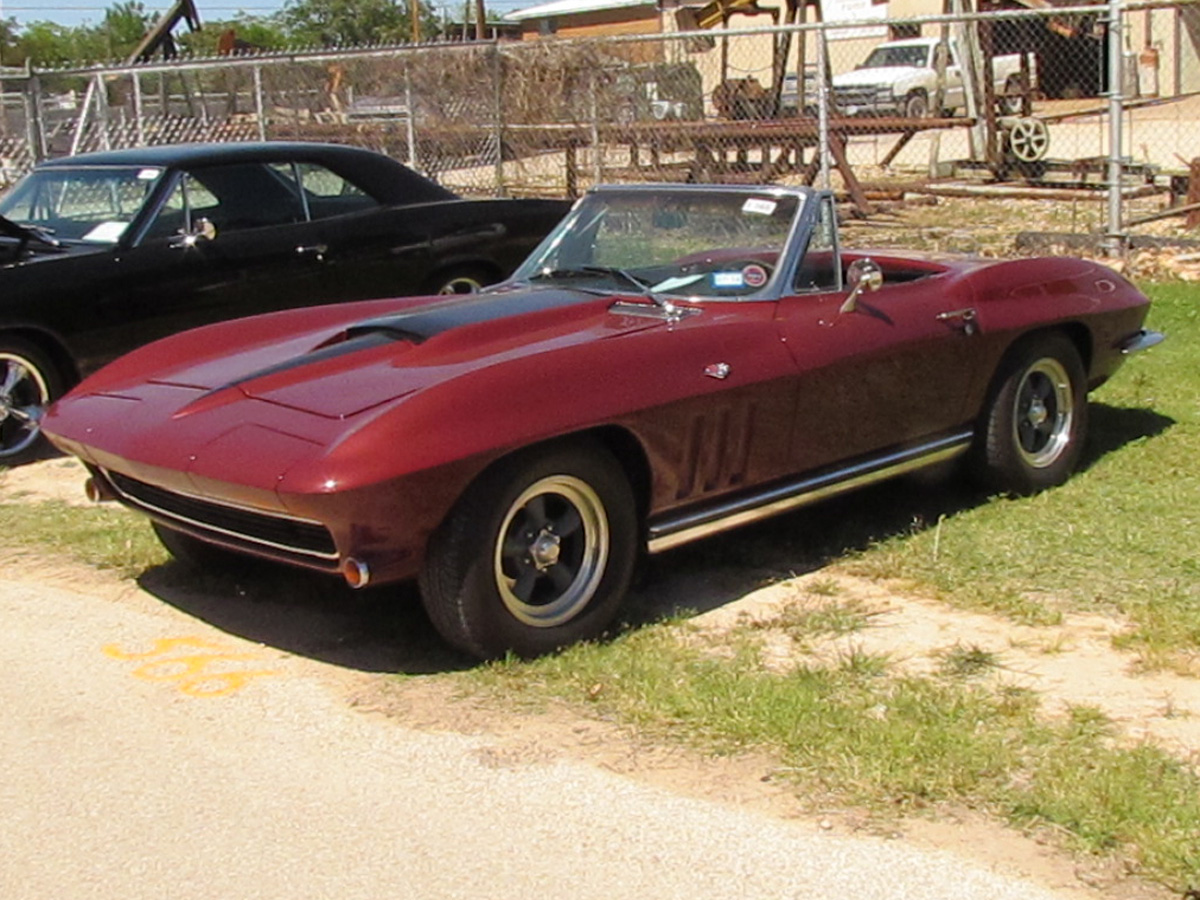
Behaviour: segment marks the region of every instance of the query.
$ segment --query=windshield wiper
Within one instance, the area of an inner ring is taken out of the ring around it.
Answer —
[[[30,224],[22,225],[0,215],[0,234],[14,238],[21,242],[21,248],[32,241],[54,249],[60,249],[62,244],[52,236],[54,231],[45,227]]]
[[[546,270],[537,273],[531,276],[531,280],[540,279],[549,279],[601,276],[616,276],[636,289],[639,293],[646,294],[649,288],[648,284],[622,268],[593,265],[583,265],[577,267]]]
[[[615,276],[634,288],[638,294],[650,300],[670,318],[677,319],[680,315],[679,308],[668,299],[653,290],[652,285],[623,268],[592,265],[584,265],[572,268],[550,270],[535,274],[532,278],[567,278],[579,276]]]

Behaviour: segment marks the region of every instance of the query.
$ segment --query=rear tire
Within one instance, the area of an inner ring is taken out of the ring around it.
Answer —
[[[1033,337],[1016,345],[1003,362],[982,426],[977,453],[977,471],[985,485],[996,490],[1022,495],[1031,494],[1063,483],[1076,468],[1085,442],[1088,414],[1085,371],[1076,346],[1062,334],[1047,334]]]
[[[443,271],[432,276],[426,286],[426,292],[430,294],[445,295],[470,294],[477,293],[485,286],[494,283],[497,279],[495,274],[480,266],[467,266]]]
[[[434,626],[448,643],[478,658],[491,658],[511,652],[524,657],[542,655],[572,643],[598,637],[611,622],[629,586],[637,554],[638,522],[632,489],[618,462],[608,451],[590,442],[554,445],[506,460],[482,475],[462,497],[431,541],[419,582],[422,600]]]

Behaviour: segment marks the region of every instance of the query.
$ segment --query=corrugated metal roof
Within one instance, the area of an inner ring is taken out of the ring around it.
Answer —
[[[657,4],[652,0],[553,0],[550,2],[509,12],[502,17],[506,21],[518,22],[531,19],[544,18],[613,9],[619,9],[635,7],[653,7]]]

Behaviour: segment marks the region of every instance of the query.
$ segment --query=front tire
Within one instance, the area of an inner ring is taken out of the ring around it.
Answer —
[[[160,543],[177,562],[198,572],[227,574],[238,572],[249,567],[253,563],[251,558],[200,539],[186,533],[152,520],[151,527]]]
[[[27,462],[36,458],[45,451],[46,443],[41,433],[41,423],[45,410],[62,392],[62,379],[54,365],[37,346],[23,340],[10,338],[0,340],[0,465],[8,466]]]
[[[980,449],[979,471],[987,487],[1016,494],[1030,494],[1064,483],[1077,466],[1086,436],[1087,418],[1086,374],[1077,348],[1064,334],[1041,335],[1017,345],[1004,363],[984,420]]]
[[[629,585],[637,553],[637,515],[632,489],[618,462],[604,449],[590,443],[571,443],[519,455],[490,469],[465,493],[431,541],[420,581],[421,597],[433,625],[448,643],[478,658],[491,658],[511,652],[524,657],[538,656],[567,645],[599,636],[613,619]]]
[[[923,92],[912,92],[906,98],[904,104],[904,113],[905,117],[915,119],[926,118],[929,113],[928,97]]]

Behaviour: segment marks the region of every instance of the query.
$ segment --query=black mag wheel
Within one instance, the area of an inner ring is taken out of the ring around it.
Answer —
[[[446,295],[473,294],[480,291],[483,287],[497,281],[496,276],[482,267],[476,266],[468,266],[455,269],[449,269],[434,275],[427,284],[427,292],[431,294]]]
[[[603,502],[591,485],[572,475],[550,475],[529,486],[509,507],[494,547],[494,576],[500,599],[510,614],[523,624],[535,627],[552,627],[571,620],[585,608],[598,587],[608,560],[611,536]]]
[[[420,579],[421,597],[434,626],[448,643],[477,657],[490,658],[509,652],[528,657],[547,653],[571,643],[599,636],[612,620],[629,585],[638,546],[636,510],[631,486],[617,461],[605,449],[585,442],[531,451],[489,470],[466,492],[432,540]]]
[[[1086,435],[1087,417],[1086,377],[1080,356],[1073,343],[1061,334],[1039,335],[1018,345],[1009,355],[987,413],[982,451],[982,474],[985,482],[993,488],[1019,494],[1030,494],[1063,483],[1076,468]]]
[[[55,368],[39,348],[23,340],[11,338],[0,340],[0,465],[11,465],[26,462],[38,456],[46,447],[41,432],[41,423],[46,407],[62,393],[62,381]]]

